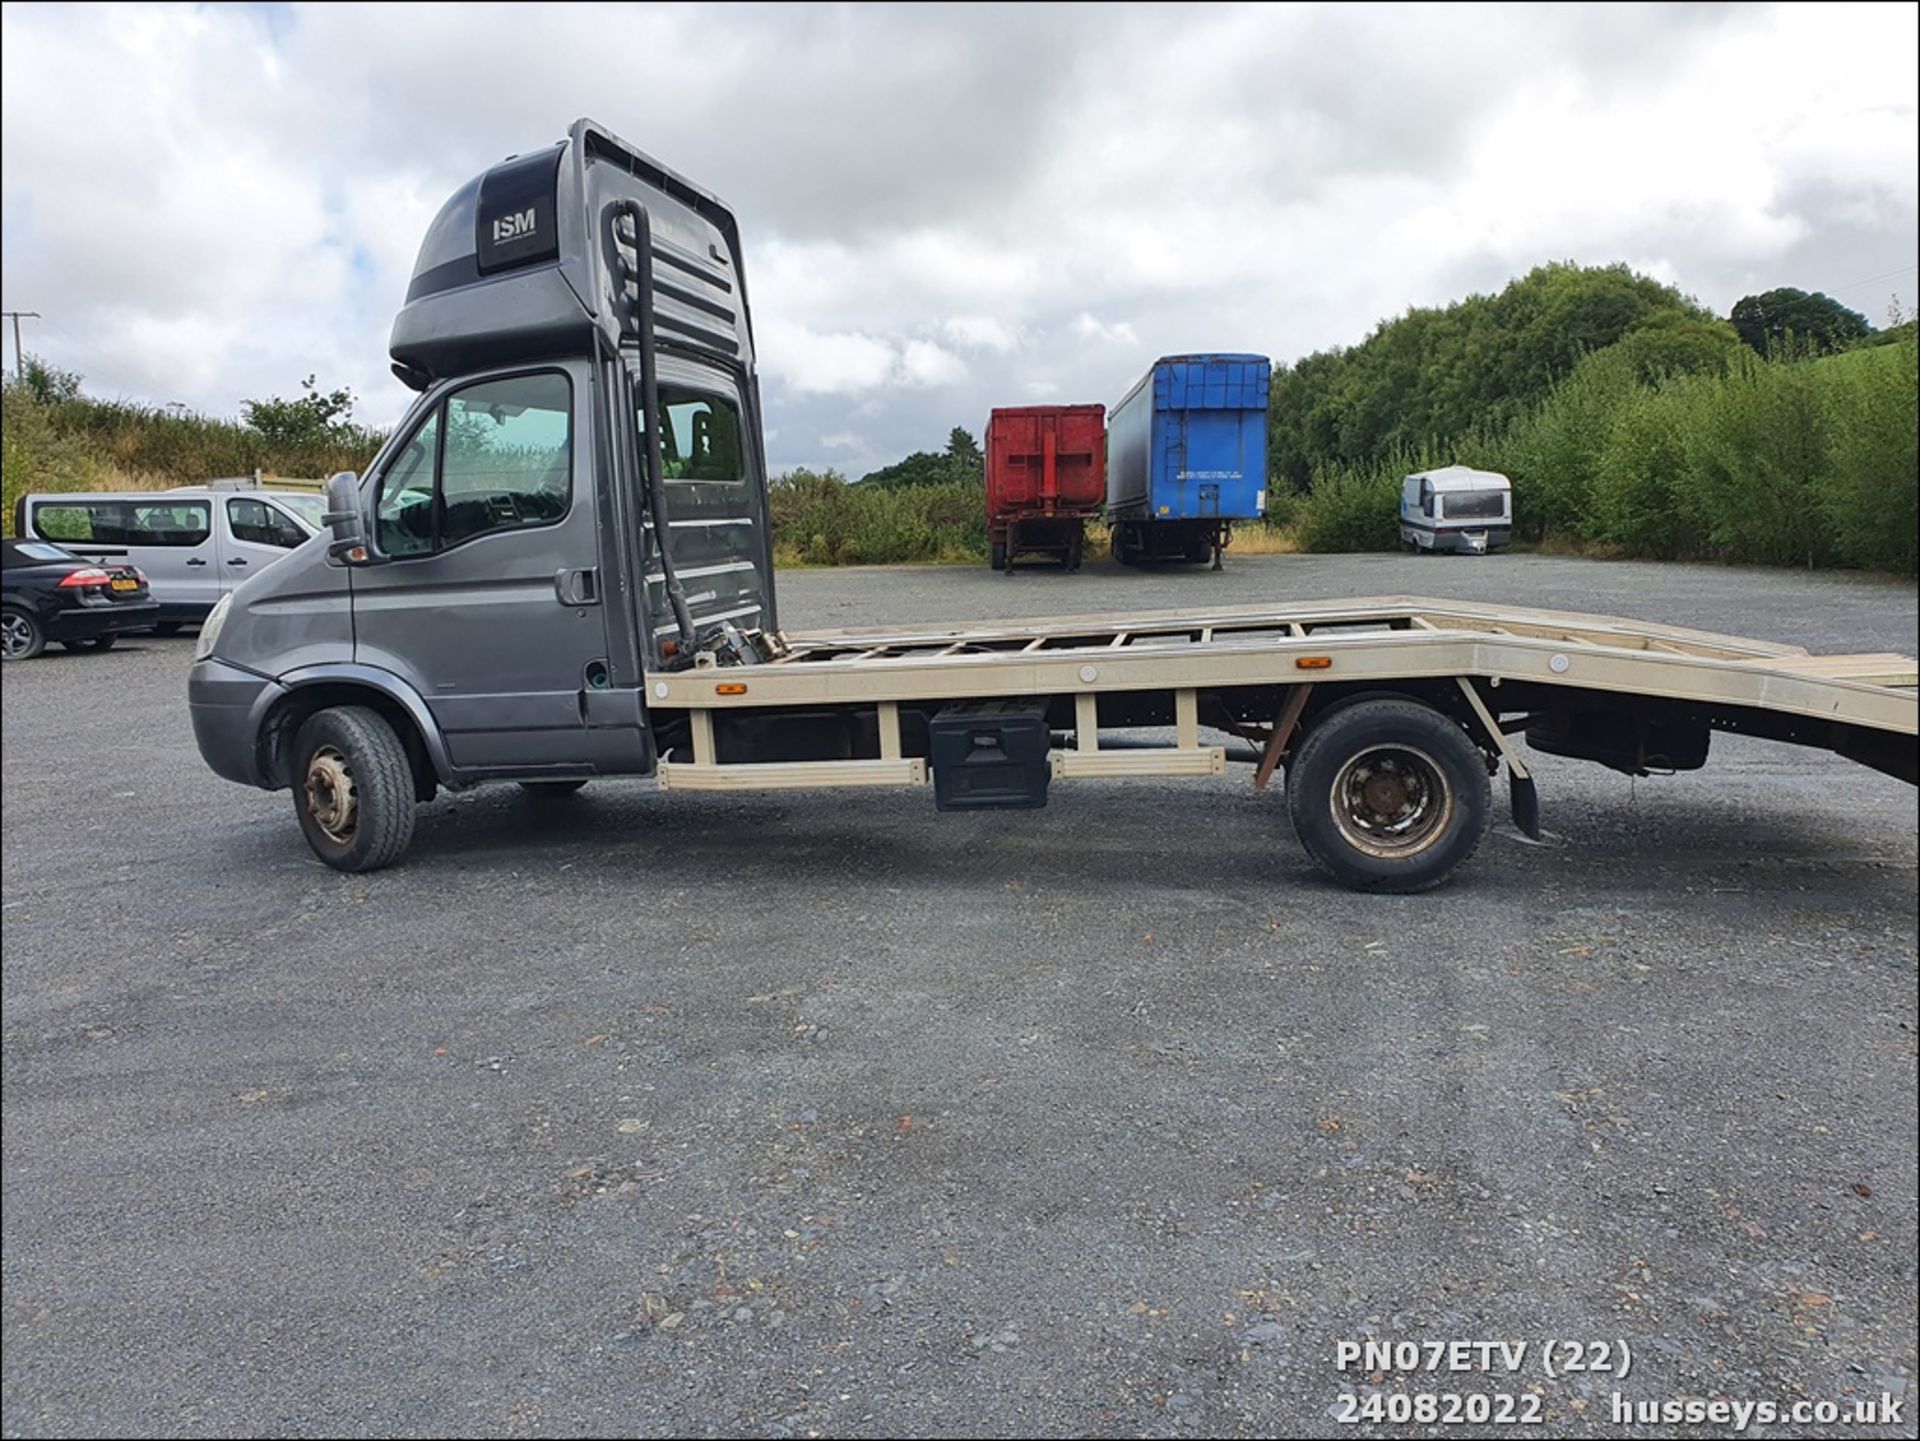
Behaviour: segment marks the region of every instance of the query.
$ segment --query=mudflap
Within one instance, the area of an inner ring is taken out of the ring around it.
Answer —
[[[1536,785],[1531,777],[1514,774],[1509,766],[1511,814],[1516,827],[1529,838],[1538,841],[1541,836],[1539,799]]]

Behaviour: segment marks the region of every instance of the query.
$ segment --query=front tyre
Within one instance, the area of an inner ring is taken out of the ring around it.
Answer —
[[[306,720],[296,736],[292,774],[294,802],[301,829],[316,855],[336,870],[356,873],[379,869],[399,859],[410,843],[415,817],[415,783],[404,747],[389,723],[373,709],[349,705],[321,710]]]
[[[1490,822],[1491,798],[1488,770],[1480,750],[1456,722],[1435,709],[1412,701],[1384,699],[1358,702],[1329,714],[1308,732],[1287,773],[1287,800],[1296,833],[1319,867],[1349,889],[1387,893],[1413,893],[1433,888],[1473,855]]]

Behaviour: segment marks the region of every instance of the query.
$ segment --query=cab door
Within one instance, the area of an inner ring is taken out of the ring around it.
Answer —
[[[593,484],[591,371],[582,364],[534,368],[449,384],[430,394],[400,441],[387,449],[366,482],[375,563],[351,569],[356,661],[399,675],[420,694],[443,732],[453,767],[469,773],[526,774],[644,769],[649,759],[637,690],[624,713],[608,693],[606,600],[621,593],[600,571]]]
[[[255,495],[238,494],[224,497],[218,534],[218,574],[221,591],[228,591],[310,539],[309,534],[277,506]]]

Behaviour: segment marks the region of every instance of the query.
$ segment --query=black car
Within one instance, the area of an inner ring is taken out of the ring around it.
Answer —
[[[48,640],[60,640],[69,650],[108,650],[120,633],[153,629],[161,607],[151,598],[145,575],[131,565],[95,563],[42,540],[7,540],[0,543],[0,659],[9,662],[40,656]]]

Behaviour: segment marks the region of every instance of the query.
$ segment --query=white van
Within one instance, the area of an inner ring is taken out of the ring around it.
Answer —
[[[129,562],[146,573],[153,598],[160,603],[158,633],[170,634],[205,617],[225,593],[318,534],[325,503],[320,495],[297,492],[192,487],[163,491],[116,493],[41,493],[22,496],[15,514],[15,535],[48,540],[80,556]]]
[[[1400,507],[1400,537],[1405,550],[1480,554],[1507,546],[1511,540],[1512,518],[1511,482],[1504,474],[1454,465],[1405,476]]]

